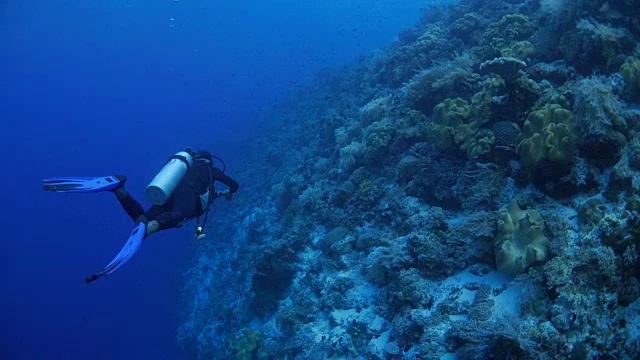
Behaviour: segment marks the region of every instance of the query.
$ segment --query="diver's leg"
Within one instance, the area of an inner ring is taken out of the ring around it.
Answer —
[[[142,221],[146,222],[146,237],[156,232],[167,229],[173,227],[171,220],[174,215],[163,206],[152,205],[146,212],[146,216],[144,217]]]
[[[147,210],[147,217],[150,222],[156,221],[157,231],[180,227],[185,221],[192,217],[191,214],[193,212],[194,200],[192,194],[181,194],[180,191],[175,191],[169,202],[162,206],[153,206]]]
[[[114,190],[113,191],[121,205],[124,210],[128,215],[134,222],[138,220],[140,216],[145,215],[145,211],[138,201],[133,198],[125,189],[123,185]]]
[[[147,217],[150,222],[155,221],[158,226],[158,231],[172,228],[176,228],[181,226],[185,219],[183,215],[174,211],[168,209],[164,207],[159,207],[153,206],[147,210]]]

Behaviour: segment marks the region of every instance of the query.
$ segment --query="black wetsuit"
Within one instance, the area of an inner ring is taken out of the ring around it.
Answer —
[[[154,204],[145,212],[139,202],[129,195],[125,198],[119,200],[126,213],[136,222],[144,214],[148,221],[156,220],[159,224],[159,231],[180,226],[185,221],[196,218],[202,215],[215,198],[214,181],[218,181],[228,186],[231,193],[235,193],[240,185],[232,178],[224,174],[221,170],[201,161],[194,162],[166,203],[160,206]],[[209,195],[205,205],[201,196],[205,195],[209,190]]]

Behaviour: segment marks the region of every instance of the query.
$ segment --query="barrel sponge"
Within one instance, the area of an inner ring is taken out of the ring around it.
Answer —
[[[529,266],[538,261],[544,261],[546,257],[548,241],[543,233],[544,222],[539,213],[535,210],[521,210],[515,198],[509,205],[506,211],[502,213],[498,223],[498,232],[494,241],[496,256],[496,262],[498,270],[512,276],[515,276],[521,273]]]

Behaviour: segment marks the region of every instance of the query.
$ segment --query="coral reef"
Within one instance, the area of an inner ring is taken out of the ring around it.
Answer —
[[[621,150],[625,146],[628,129],[627,122],[623,115],[624,105],[615,93],[612,80],[603,76],[591,76],[591,77],[579,80],[574,86],[573,92],[575,99],[573,107],[579,120],[578,124],[580,132],[582,153],[586,155],[589,160],[601,168],[611,167],[619,160]]]
[[[211,221],[210,237],[225,241],[201,244],[185,270],[179,338],[188,359],[439,359],[443,358],[594,359],[640,357],[640,108],[639,58],[640,20],[633,1],[560,1],[556,0],[498,1],[462,0],[455,5],[442,3],[427,7],[421,22],[401,33],[395,42],[338,69],[328,70],[263,114],[260,130],[235,161],[244,164],[238,179],[251,190],[236,197],[233,211],[223,211]]]
[[[473,56],[468,52],[455,56],[453,59],[439,62],[435,65],[424,69],[419,72],[410,79],[405,86],[406,95],[409,103],[412,107],[422,110],[430,110],[434,105],[443,100],[449,95],[461,95],[472,90],[475,86],[479,79],[479,75],[473,72],[475,61]]]

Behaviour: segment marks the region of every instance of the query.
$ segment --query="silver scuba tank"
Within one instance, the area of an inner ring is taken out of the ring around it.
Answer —
[[[171,157],[146,188],[145,195],[150,202],[156,205],[164,205],[194,162],[190,154],[184,151],[180,151]]]

